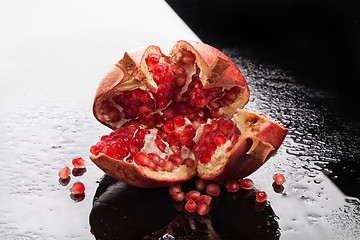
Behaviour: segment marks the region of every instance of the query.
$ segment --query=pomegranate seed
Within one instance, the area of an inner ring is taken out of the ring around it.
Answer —
[[[206,189],[206,192],[210,195],[214,196],[218,196],[220,193],[220,189],[218,185],[213,183],[212,183],[208,185]]]
[[[91,154],[94,155],[98,155],[100,153],[99,149],[95,146],[91,146],[90,151]]]
[[[117,153],[121,156],[126,157],[129,153],[129,148],[125,146],[121,147],[120,147]]]
[[[174,117],[174,124],[175,128],[179,128],[185,125],[185,118],[183,116],[179,115],[179,116]]]
[[[266,193],[262,191],[258,191],[257,193],[256,191],[256,201],[260,203],[265,201],[267,199],[267,195]]]
[[[240,182],[240,187],[244,189],[248,190],[252,189],[254,184],[252,180],[250,179],[242,179]]]
[[[157,136],[155,140],[155,143],[160,151],[163,152],[165,152],[166,148],[166,144],[163,142],[159,136]]]
[[[163,75],[168,71],[169,66],[167,64],[161,63],[159,63],[155,65],[153,69],[153,73],[156,75],[162,76]]]
[[[205,189],[206,187],[206,183],[203,179],[199,179],[195,181],[196,189],[199,191],[201,191]]]
[[[175,166],[178,166],[184,163],[184,159],[179,155],[177,154],[173,154],[169,156],[169,162],[170,160],[173,164],[174,163]]]
[[[75,168],[84,168],[85,166],[85,162],[83,158],[79,157],[80,158],[76,158],[72,160],[72,163]]]
[[[215,133],[214,140],[213,139],[214,143],[218,146],[221,146],[226,143],[227,139],[222,133],[217,133],[216,135]]]
[[[65,167],[61,170],[59,171],[58,175],[60,179],[67,179],[71,173],[70,168],[66,166],[67,167]]]
[[[170,172],[175,168],[173,167],[175,167],[173,163],[169,161],[165,161],[164,166],[163,167],[165,171]]]
[[[185,196],[184,192],[175,192],[177,193],[173,193],[172,196],[175,201],[180,202],[184,200]]]
[[[131,139],[125,136],[125,137],[119,139],[119,142],[121,146],[129,146],[131,143]]]
[[[190,146],[194,143],[193,142],[192,138],[182,136],[181,138],[180,136],[180,140],[181,144],[188,146]]]
[[[285,179],[283,175],[278,173],[274,175],[273,178],[276,184],[278,185],[282,185],[285,181]]]
[[[195,212],[197,208],[196,204],[194,200],[190,199],[191,200],[188,200],[184,207],[185,207],[185,208],[187,211],[192,213]]]
[[[204,215],[208,213],[210,208],[208,204],[202,203],[201,203],[197,205],[197,211],[199,214],[200,215]]]
[[[74,183],[70,190],[71,192],[71,194],[80,194],[84,193],[85,189],[84,184],[81,182],[78,182]]]
[[[175,114],[174,110],[170,108],[166,109],[163,113],[164,117],[165,120],[169,120],[174,118]]]
[[[176,78],[176,82],[177,86],[182,87],[184,84],[185,86],[186,81],[186,77],[182,76]]]
[[[184,158],[184,163],[187,167],[192,168],[196,165],[194,164],[196,164],[194,159],[190,158],[186,158],[185,160]]]
[[[239,185],[237,181],[229,181],[226,185],[226,190],[227,188],[228,192],[237,192],[239,189]]]
[[[134,157],[134,161],[136,164],[144,166],[148,166],[150,162],[148,157],[147,157],[146,153],[142,152],[138,152]]]
[[[199,191],[193,190],[189,191],[186,195],[185,198],[187,201],[191,199],[195,201],[197,201],[197,200],[200,196],[201,195]]]
[[[203,203],[208,204],[206,205],[210,205],[212,198],[210,195],[201,195],[197,200],[197,202],[198,204]]]
[[[169,192],[171,195],[177,192],[181,192],[182,190],[181,186],[178,184],[174,185],[173,185],[169,187]]]
[[[205,164],[211,161],[211,157],[210,153],[206,152],[200,152],[200,154],[199,161],[204,164]]]
[[[163,127],[163,130],[168,133],[173,133],[171,132],[175,131],[174,122],[170,121],[167,121]]]
[[[161,55],[160,53],[154,52],[153,54],[146,58],[146,62],[148,66],[149,64],[149,67],[153,67],[155,65],[160,61]]]
[[[182,134],[185,138],[186,137],[191,138],[195,136],[196,132],[196,130],[190,125],[189,125],[185,127]]]
[[[112,156],[112,151],[110,146],[106,146],[100,151],[103,153],[108,156]]]

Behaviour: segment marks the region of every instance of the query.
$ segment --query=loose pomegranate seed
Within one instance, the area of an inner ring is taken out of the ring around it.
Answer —
[[[73,164],[75,168],[84,168],[85,166],[85,162],[83,158],[79,157],[80,158],[76,158],[72,160],[72,164]]]
[[[256,191],[256,201],[260,203],[265,201],[267,199],[267,195],[266,193],[262,191],[258,191],[257,193]]]
[[[85,187],[83,183],[81,182],[77,182],[75,183],[74,183],[70,190],[71,192],[71,194],[80,194],[84,193],[85,189]]]
[[[208,213],[210,208],[208,204],[202,203],[201,203],[197,205],[197,211],[199,214],[200,215],[204,215]]]
[[[201,195],[197,200],[197,202],[198,204],[203,203],[209,205],[210,205],[212,198],[211,196],[207,195]]]
[[[210,195],[214,196],[218,196],[220,193],[220,189],[218,185],[213,183],[209,184],[206,188],[206,192]]]
[[[169,192],[171,195],[177,192],[181,192],[182,190],[181,186],[178,184],[174,185],[169,187]]]
[[[194,212],[198,209],[197,208],[196,204],[194,200],[190,199],[191,200],[188,200],[184,207],[185,207],[185,209],[189,212],[193,213]]]
[[[189,191],[186,195],[185,198],[187,201],[191,199],[195,201],[197,201],[197,200],[200,196],[201,195],[199,191],[193,190]]]
[[[205,189],[207,185],[205,181],[203,179],[199,179],[195,181],[196,189],[199,191],[201,191]]]
[[[185,196],[184,192],[176,192],[172,194],[173,199],[178,202],[180,202],[184,200]]]
[[[273,178],[277,185],[282,185],[285,181],[285,179],[283,175],[278,173],[274,175]]]
[[[226,185],[226,190],[227,188],[228,192],[237,192],[239,189],[239,185],[237,181],[229,181]]]
[[[240,187],[244,189],[248,190],[252,189],[254,184],[252,180],[250,179],[241,179],[240,182]]]
[[[61,170],[59,171],[58,175],[60,179],[67,179],[71,173],[70,168],[66,166],[67,167],[65,167]]]

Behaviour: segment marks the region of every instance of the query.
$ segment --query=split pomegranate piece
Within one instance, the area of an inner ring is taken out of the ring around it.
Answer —
[[[274,154],[284,139],[288,129],[270,119],[241,109],[249,100],[249,90],[245,80],[240,71],[230,59],[218,50],[206,44],[194,42],[178,41],[168,56],[164,55],[159,47],[153,46],[126,54],[104,78],[98,87],[93,106],[94,115],[101,122],[115,131],[105,136],[90,149],[92,161],[105,172],[114,178],[135,186],[150,188],[169,186],[192,178],[197,175],[201,178],[216,181],[233,181],[247,176],[256,170]]]

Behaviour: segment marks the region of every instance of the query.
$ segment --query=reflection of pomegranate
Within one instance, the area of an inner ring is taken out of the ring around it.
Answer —
[[[240,71],[232,61],[217,49],[203,43],[179,41],[170,52],[171,56],[165,56],[157,46],[151,46],[144,50],[138,50],[125,54],[100,84],[96,94],[93,110],[95,117],[101,122],[115,131],[102,137],[100,142],[91,147],[91,158],[93,162],[112,177],[135,186],[152,188],[166,186],[192,178],[197,174],[202,178],[220,181],[236,180],[250,174],[262,165],[279,147],[288,130],[262,115],[257,115],[241,109],[249,100],[249,91],[246,82]]]

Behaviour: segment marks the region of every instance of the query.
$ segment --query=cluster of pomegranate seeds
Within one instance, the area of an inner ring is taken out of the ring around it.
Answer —
[[[285,177],[281,174],[278,173],[274,175],[273,178],[276,184],[278,185],[282,185],[285,181]]]
[[[196,132],[195,128],[190,124],[186,124],[185,118],[181,115],[179,115],[170,120],[167,121],[162,128],[163,131],[162,138],[169,143],[170,147],[175,154],[180,154],[181,148],[183,146],[190,148],[194,145],[193,138],[195,136]]]
[[[211,157],[215,152],[217,148],[222,146],[229,140],[231,141],[231,145],[227,149],[229,152],[237,142],[241,133],[239,129],[235,126],[232,120],[222,117],[215,120],[211,121],[211,123],[204,126],[203,129],[202,134],[199,140],[195,146],[194,145],[193,151],[196,157],[200,162],[205,164],[211,161]]]
[[[71,195],[70,193],[70,198],[77,202],[78,202],[82,201],[85,197],[85,187],[83,183],[81,182],[77,182],[73,184],[73,185],[70,189]],[[85,161],[82,157],[77,157],[72,160],[72,163],[74,167],[72,173],[74,177],[77,177],[82,175],[86,172]],[[70,176],[71,172],[69,167],[65,166],[63,169],[59,171],[59,182],[63,187],[67,186],[70,182],[71,178]]]
[[[74,166],[76,168],[85,168],[85,162],[83,158],[81,157],[79,157],[72,160],[73,167]]]
[[[67,167],[65,167],[59,171],[58,175],[60,179],[66,179],[70,176],[71,172],[70,168],[66,166]]]
[[[145,143],[145,136],[150,133],[150,130],[145,129],[141,129],[135,125],[131,125],[128,127],[121,127],[116,130],[108,135],[102,136],[100,141],[95,145],[90,148],[90,152],[94,155],[98,155],[99,153],[103,153],[108,156],[112,157],[119,160],[123,160],[124,158],[129,157],[128,160],[135,156],[143,147]]]
[[[262,203],[262,202],[266,201],[267,197],[267,194],[266,193],[262,191],[258,191],[257,193],[256,191],[256,202]]]
[[[74,183],[70,190],[72,192],[70,193],[76,195],[79,194],[83,194],[85,190],[85,187],[83,183],[81,182],[78,182]]]
[[[193,213],[197,211],[199,215],[203,215],[208,213],[210,208],[210,205],[212,198],[211,196],[205,194],[201,194],[200,192],[196,190],[192,190],[188,192],[185,194],[182,190],[181,186],[178,184],[169,187],[169,192],[172,196],[175,201],[180,202],[184,200],[185,198],[186,203],[184,207],[186,211]]]

